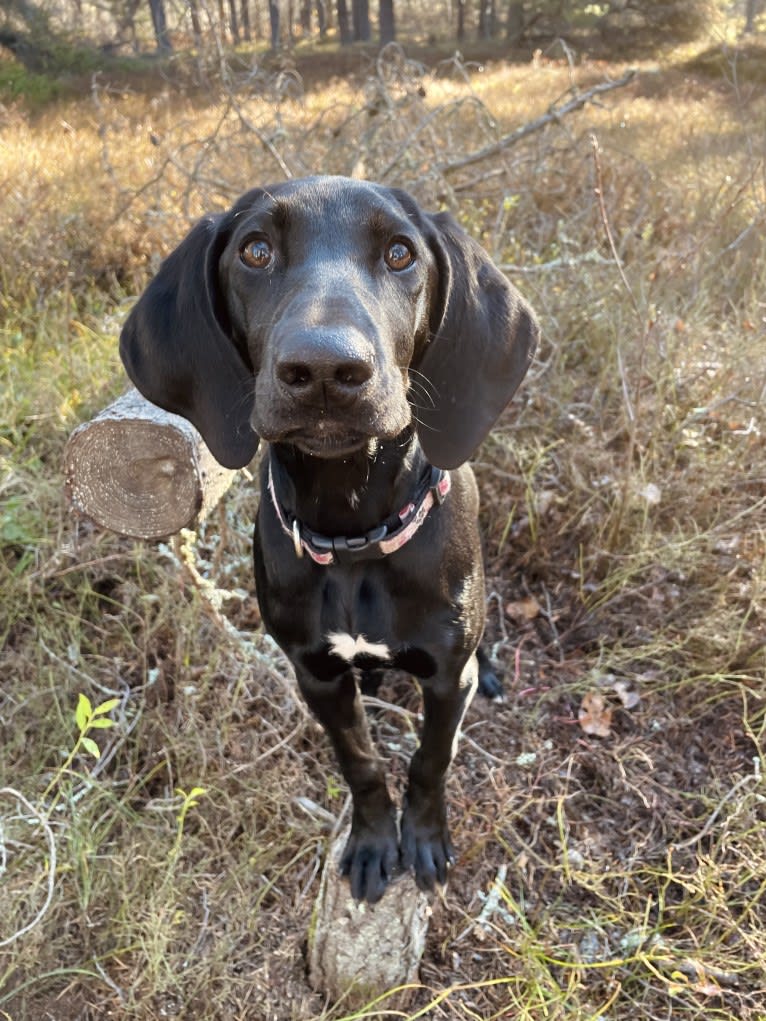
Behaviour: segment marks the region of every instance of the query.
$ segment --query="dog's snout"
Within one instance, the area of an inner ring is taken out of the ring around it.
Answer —
[[[374,370],[373,350],[363,337],[341,332],[310,330],[292,336],[280,346],[280,352],[275,366],[276,378],[294,399],[307,403],[330,401],[341,404],[349,403],[356,399],[361,389],[372,377]]]

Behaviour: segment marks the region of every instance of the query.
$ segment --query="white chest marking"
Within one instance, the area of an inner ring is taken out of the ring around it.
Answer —
[[[345,632],[336,632],[327,634],[327,640],[332,652],[351,664],[357,655],[368,655],[387,661],[390,657],[390,651],[387,645],[383,643],[371,643],[362,635],[355,637]]]

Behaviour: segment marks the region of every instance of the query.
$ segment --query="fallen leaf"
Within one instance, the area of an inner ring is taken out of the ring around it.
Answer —
[[[640,703],[640,698],[639,693],[629,687],[629,682],[622,680],[616,680],[612,686],[625,709],[634,709]]]
[[[505,612],[508,617],[515,623],[519,624],[528,622],[534,619],[540,614],[541,608],[536,599],[532,596],[528,596],[521,600],[511,602],[506,605]]]
[[[579,723],[585,733],[594,736],[605,737],[609,736],[612,722],[612,710],[601,695],[595,692],[588,692],[583,697],[578,714]]]

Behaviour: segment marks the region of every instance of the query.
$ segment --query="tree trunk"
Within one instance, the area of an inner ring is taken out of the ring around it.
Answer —
[[[301,0],[300,13],[300,22],[302,35],[306,38],[310,36],[312,27],[312,0]]]
[[[199,4],[198,0],[189,0],[189,10],[193,37],[195,46],[199,48],[202,37],[202,32],[199,14]]]
[[[353,30],[353,35],[354,41],[360,41],[365,42],[369,41],[371,37],[371,33],[369,13],[369,0],[352,0]]]
[[[494,0],[479,0],[478,35],[480,39],[487,40],[491,39],[495,33],[496,21]]]
[[[240,37],[236,3],[236,0],[229,0],[229,20],[232,38],[235,43],[239,41]]]
[[[327,31],[327,9],[325,5],[325,0],[316,0],[316,10],[320,39],[324,39]]]
[[[456,0],[457,16],[457,21],[456,38],[459,43],[465,40],[465,0]]]
[[[104,527],[121,534],[150,539],[162,538],[192,526],[218,502],[236,474],[220,466],[214,459],[193,426],[184,419],[160,410],[132,389],[90,421],[79,426],[68,440],[64,455],[65,488],[72,506],[79,512]]]
[[[349,22],[349,17],[347,4],[346,0],[337,0],[337,15],[340,40],[342,45],[349,45],[353,40]]]
[[[508,4],[506,22],[506,39],[509,43],[513,43],[520,39],[524,31],[524,13],[523,3],[518,0],[511,0]]]
[[[172,46],[168,34],[164,0],[149,0],[149,3],[158,53],[165,55],[172,51]]]
[[[280,47],[280,9],[278,0],[269,0],[269,13],[270,29],[271,49],[275,51]]]
[[[240,8],[241,14],[241,21],[245,40],[249,42],[252,38],[251,31],[250,14],[248,0],[241,0],[241,4]]]
[[[394,0],[380,0],[379,11],[380,42],[384,45],[395,40],[395,29]]]

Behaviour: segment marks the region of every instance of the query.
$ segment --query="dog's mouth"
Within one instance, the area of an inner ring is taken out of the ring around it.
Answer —
[[[297,430],[285,436],[285,441],[291,443],[303,452],[312,456],[323,458],[341,458],[350,455],[367,446],[370,441],[369,435],[350,430],[321,420],[312,431]]]

